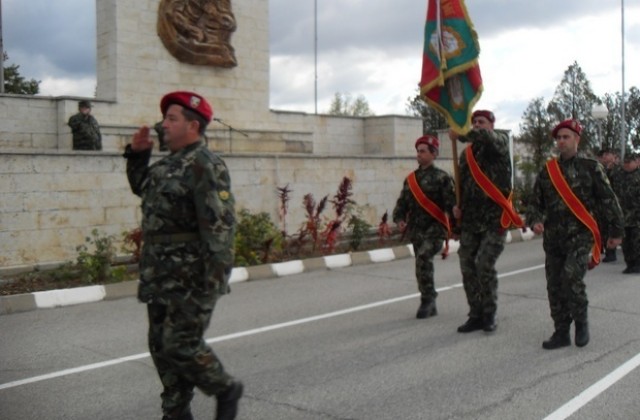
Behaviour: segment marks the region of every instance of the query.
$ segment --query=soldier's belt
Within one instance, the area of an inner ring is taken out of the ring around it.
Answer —
[[[199,233],[179,233],[175,234],[164,234],[148,235],[144,236],[144,242],[149,244],[172,243],[178,243],[191,242],[196,241],[200,239]]]

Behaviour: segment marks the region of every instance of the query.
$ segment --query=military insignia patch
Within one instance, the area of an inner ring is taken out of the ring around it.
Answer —
[[[218,194],[220,199],[224,201],[228,200],[230,196],[230,194],[229,192],[225,190],[226,191],[220,191]]]
[[[200,104],[200,98],[195,96],[191,96],[190,100],[190,104],[192,108],[197,109]]]

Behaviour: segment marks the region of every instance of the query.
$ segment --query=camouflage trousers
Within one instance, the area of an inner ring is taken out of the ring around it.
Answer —
[[[209,325],[214,305],[209,309],[204,309],[190,301],[168,304],[147,304],[149,321],[148,343],[151,355],[164,388],[161,395],[163,414],[177,416],[187,411],[194,394],[193,391],[196,386],[207,395],[215,395],[227,389],[233,380],[225,371],[220,361],[203,339],[203,335]]]
[[[588,301],[584,279],[588,268],[589,256],[593,242],[590,232],[588,235],[578,235],[567,237],[561,242],[554,241],[551,245],[545,238],[544,248],[546,256],[545,267],[550,314],[556,331],[568,331],[572,321],[581,322],[587,322]]]
[[[418,288],[421,295],[421,299],[426,300],[435,300],[437,296],[434,281],[434,269],[433,258],[443,247],[445,237],[440,235],[434,236],[415,234],[412,239],[412,244],[414,249],[415,259],[415,270]]]
[[[625,227],[625,235],[623,239],[622,246],[622,250],[625,262],[628,267],[632,267],[640,265],[640,227],[634,227]]]
[[[481,318],[485,315],[495,314],[497,307],[497,298],[498,280],[495,265],[505,246],[506,231],[492,231],[474,232],[462,231],[460,238],[460,246],[458,252],[464,288],[470,309],[468,314],[470,318]]]

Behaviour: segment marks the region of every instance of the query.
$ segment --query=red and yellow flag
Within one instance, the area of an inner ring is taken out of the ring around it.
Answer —
[[[461,134],[466,133],[470,127],[470,118],[474,105],[480,98],[483,90],[482,79],[478,60],[480,50],[477,36],[463,0],[429,0],[425,27],[422,74],[420,84],[420,91],[425,101],[443,114],[453,130]]]

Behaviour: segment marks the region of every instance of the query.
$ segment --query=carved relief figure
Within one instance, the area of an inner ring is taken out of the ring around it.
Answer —
[[[236,29],[236,21],[231,9],[231,0],[160,0],[157,29],[158,34],[168,51],[181,62],[199,65],[209,65],[223,67],[235,67],[237,63],[234,50],[230,43],[231,36]]]

